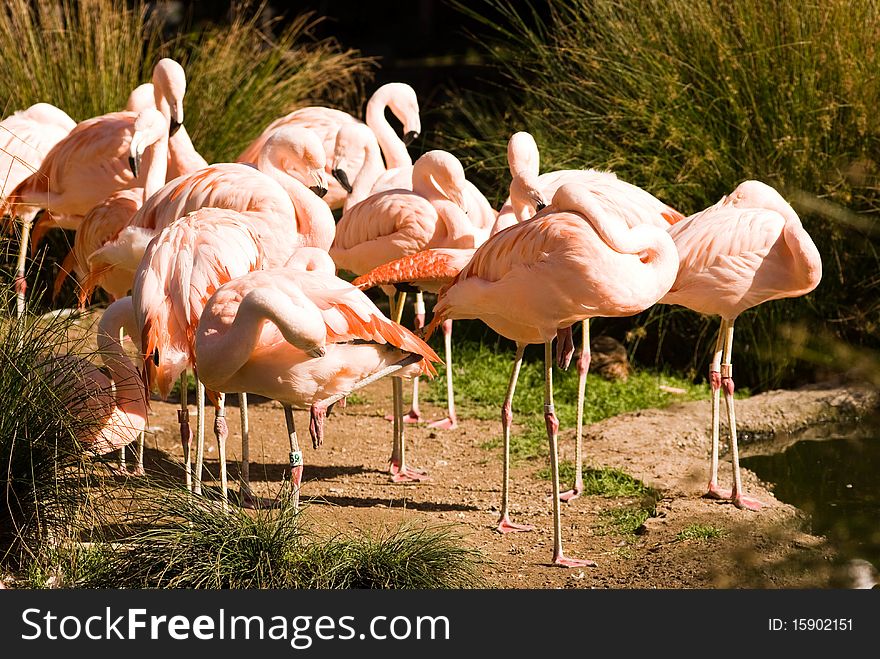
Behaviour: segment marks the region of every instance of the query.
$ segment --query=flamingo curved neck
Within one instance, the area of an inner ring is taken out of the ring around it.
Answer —
[[[165,135],[146,149],[142,158],[142,167],[146,173],[143,188],[143,201],[145,201],[165,185],[167,175],[169,146],[167,135]]]
[[[783,231],[783,240],[793,256],[792,273],[800,288],[793,296],[803,295],[815,289],[822,277],[822,266],[820,254],[814,242],[803,227],[799,217],[794,222],[786,215],[786,221]]]
[[[388,105],[387,93],[380,90],[371,97],[366,107],[365,122],[374,132],[385,159],[387,169],[412,165],[412,160],[404,143],[396,133],[389,123],[385,115],[385,110]]]
[[[287,342],[306,353],[321,347],[326,339],[326,327],[320,312],[315,305],[305,298],[295,301],[289,296],[273,288],[256,288],[245,295],[240,303],[234,320],[227,330],[209,334],[200,331],[196,341],[196,355],[200,377],[207,383],[218,386],[232,378],[250,359],[259,342],[266,321],[274,323]]]
[[[377,150],[373,144],[367,143],[365,146],[365,157],[361,170],[357,175],[343,207],[344,211],[368,197],[370,194],[373,186],[378,179],[386,170],[382,160],[381,153]]]

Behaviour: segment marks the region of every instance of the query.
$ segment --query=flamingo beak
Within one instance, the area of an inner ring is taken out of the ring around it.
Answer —
[[[546,208],[546,204],[540,201],[536,203],[536,211],[540,211]]]
[[[411,144],[414,140],[418,138],[419,134],[417,131],[408,131],[404,136],[403,140],[405,145]]]
[[[311,175],[315,185],[310,187],[310,190],[318,196],[322,198],[327,194],[328,189],[328,185],[323,168],[320,169],[316,168],[310,170]]]
[[[305,352],[311,357],[314,358],[320,358],[325,356],[326,352],[323,346],[318,346],[318,347],[311,349]]]
[[[343,169],[336,168],[331,171],[333,176],[346,191],[348,193],[352,193],[352,186],[349,181],[347,174]]]
[[[128,161],[131,170],[135,178],[138,178],[140,169],[141,159],[143,152],[141,145],[141,133],[136,132],[132,137],[130,145],[130,153]]]

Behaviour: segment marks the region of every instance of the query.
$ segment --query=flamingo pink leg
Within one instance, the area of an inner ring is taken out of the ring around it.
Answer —
[[[193,437],[189,422],[189,411],[187,405],[187,396],[186,373],[185,370],[180,379],[180,408],[178,411],[178,421],[180,428],[180,437],[184,455],[184,464],[186,485],[188,490],[192,491],[193,481],[192,483],[191,450]]]
[[[734,403],[734,383],[732,373],[732,364],[731,360],[733,336],[733,320],[726,325],[726,332],[724,352],[724,361],[721,365],[721,382],[727,408],[733,466],[734,484],[731,499],[737,508],[755,511],[762,509],[761,502],[745,496],[741,480]]]
[[[317,402],[310,407],[310,419],[309,430],[313,445],[315,449],[319,448],[323,443],[324,429],[324,425],[328,410],[326,406]]]
[[[556,358],[558,366],[563,370],[567,370],[574,353],[574,346],[572,332],[572,326],[557,330],[557,345]]]
[[[291,474],[291,490],[289,496],[295,511],[299,510],[300,491],[302,482],[303,466],[303,458],[298,441],[295,426],[292,408],[287,404],[284,408],[290,446],[289,459]]]
[[[719,449],[720,421],[720,396],[721,382],[720,367],[722,356],[722,351],[725,333],[726,321],[722,320],[717,337],[715,349],[709,371],[709,380],[712,393],[712,450],[710,479],[705,497],[715,499],[729,499],[732,491],[719,488],[718,481]]]
[[[504,447],[501,513],[496,530],[503,534],[513,532],[528,532],[534,529],[533,525],[515,523],[510,520],[509,513],[509,494],[510,432],[512,421],[512,401],[521,366],[525,344],[518,344],[514,364],[510,378],[506,397],[502,407],[501,416]]]
[[[582,321],[582,344],[580,356],[577,361],[578,381],[577,420],[575,468],[575,482],[573,488],[560,494],[560,499],[566,503],[579,497],[584,492],[583,473],[583,454],[582,450],[583,436],[583,421],[586,380],[591,360],[589,340],[589,319]]]
[[[447,320],[442,323],[442,328],[444,336],[445,360],[447,392],[447,406],[448,412],[447,417],[435,421],[430,423],[428,427],[449,430],[458,428],[454,402],[453,381],[452,350],[451,344],[452,330],[452,320]]]
[[[224,511],[228,509],[228,481],[226,459],[226,443],[228,436],[228,427],[225,415],[225,395],[221,393],[219,396],[219,402],[215,409],[214,432],[217,443],[220,472],[221,492]]]
[[[547,341],[545,345],[545,397],[544,414],[549,443],[554,523],[554,545],[553,564],[562,567],[591,567],[596,566],[595,562],[588,560],[571,558],[564,555],[562,544],[562,538],[558,464],[558,433],[559,425],[553,402],[552,383],[552,372],[553,354],[552,341]]]
[[[389,295],[389,315],[395,322],[400,323],[402,318],[406,295],[405,291]],[[402,416],[402,423],[416,423],[422,421],[418,407],[418,378],[414,378],[413,393],[413,404],[410,412]],[[385,416],[385,420],[395,422],[395,413],[393,412]],[[424,325],[424,310],[422,313],[422,328]],[[418,327],[418,308],[417,306],[416,321]]]
[[[400,377],[392,377],[393,401],[395,413],[394,424],[394,437],[392,453],[390,460],[390,471],[392,483],[422,482],[430,479],[426,471],[406,466],[405,458],[405,445],[403,415],[402,410],[403,406],[402,383]]]
[[[404,423],[414,423],[422,421],[419,406],[419,387],[420,383],[418,375],[413,378],[412,401],[410,410],[404,415],[403,419]],[[425,325],[425,306],[422,292],[420,291],[416,294],[415,307],[415,314],[414,327],[418,336]]]

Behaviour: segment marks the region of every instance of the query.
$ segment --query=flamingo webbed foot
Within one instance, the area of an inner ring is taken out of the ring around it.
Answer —
[[[458,426],[457,420],[455,417],[451,417],[447,416],[447,417],[432,422],[428,424],[428,427],[437,429],[446,430],[455,430]]]
[[[755,499],[739,494],[731,497],[731,500],[736,507],[743,510],[747,510],[756,512],[761,510],[765,506],[761,502]]]
[[[426,471],[421,469],[410,467],[391,461],[390,466],[391,481],[395,483],[424,482],[430,480],[430,477]]]
[[[511,521],[508,514],[502,515],[496,528],[499,533],[504,534],[516,532],[528,532],[533,531],[535,527],[529,524],[520,524]]]
[[[591,567],[598,567],[596,562],[586,559],[578,559],[567,557],[561,553],[554,556],[553,563],[554,566],[570,568]]]
[[[710,482],[706,492],[702,497],[705,498],[719,500],[725,500],[730,499],[732,495],[732,491],[719,488],[717,484]]]
[[[560,494],[559,497],[560,501],[565,502],[569,502],[576,499],[580,497],[584,490],[584,487],[582,482],[574,484],[576,485],[573,488],[567,491]]]
[[[410,411],[405,414],[402,418],[404,423],[419,423],[423,420],[421,416],[419,411],[411,409]],[[394,414],[390,414],[383,417],[388,421],[394,421]]]

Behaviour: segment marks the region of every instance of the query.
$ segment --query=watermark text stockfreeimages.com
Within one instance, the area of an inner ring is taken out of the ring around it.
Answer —
[[[220,608],[214,615],[152,615],[144,608],[132,608],[114,612],[107,606],[101,614],[56,616],[51,610],[28,608],[21,613],[21,640],[157,640],[162,639],[185,640],[268,640],[287,641],[293,649],[308,649],[317,640],[450,640],[450,624],[447,616],[373,616],[361,623],[352,615],[330,616],[300,615],[296,616],[232,615]]]

